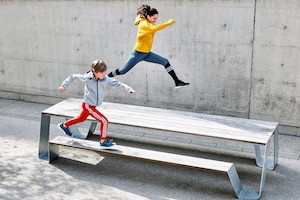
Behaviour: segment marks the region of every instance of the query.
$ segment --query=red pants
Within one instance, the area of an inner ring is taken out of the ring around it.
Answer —
[[[80,115],[65,122],[64,124],[67,128],[68,127],[75,124],[83,122],[87,119],[88,116],[92,116],[94,118],[99,122],[100,122],[100,140],[104,140],[107,139],[108,120],[105,116],[96,109],[96,106],[91,106],[82,102],[82,111]]]

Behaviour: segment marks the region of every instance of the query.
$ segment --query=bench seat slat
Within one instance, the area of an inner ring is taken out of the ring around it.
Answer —
[[[212,170],[216,171],[227,172],[231,168],[233,164],[226,162],[213,160],[194,157],[163,152],[151,150],[142,149],[131,147],[119,145],[110,149],[100,147],[99,142],[66,137],[58,136],[48,142],[51,145],[58,145],[77,148],[83,149],[94,150],[92,151],[102,152],[124,156],[143,159],[161,162],[179,165],[192,167]]]
[[[110,123],[148,128],[162,130],[171,131],[204,136],[222,138],[231,140],[242,141],[265,144],[269,141],[274,131],[274,127],[276,127],[278,123],[246,119],[203,114],[165,109],[144,107],[140,106],[104,102],[98,109],[108,118]],[[64,117],[73,117],[78,115],[81,110],[81,101],[83,100],[70,98],[63,101],[41,112],[46,114]],[[88,119],[94,121],[90,116]]]

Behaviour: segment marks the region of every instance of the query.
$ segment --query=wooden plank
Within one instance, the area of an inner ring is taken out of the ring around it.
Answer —
[[[82,149],[111,154],[135,158],[143,159],[160,162],[179,165],[204,169],[216,171],[227,172],[231,168],[233,164],[226,162],[213,160],[194,157],[175,154],[169,153],[150,150],[141,149],[127,146],[117,145],[115,147],[105,148],[100,146],[99,142],[60,136],[58,136],[50,141],[49,142],[50,145],[58,145],[76,148]]]
[[[98,109],[108,118],[110,123],[132,126],[163,130],[185,133],[190,134],[234,140],[250,142],[258,144],[266,144],[270,139],[278,124],[274,122],[268,122],[264,121],[247,119],[204,114],[173,110],[147,107],[105,102]],[[73,117],[78,115],[81,110],[81,100],[79,99],[69,98],[41,112],[46,114],[64,117]],[[88,120],[94,120],[93,118],[89,117]]]

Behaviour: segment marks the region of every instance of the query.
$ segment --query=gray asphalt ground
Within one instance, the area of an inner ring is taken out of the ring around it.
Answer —
[[[40,112],[52,105],[4,99],[0,99],[0,200],[33,199],[49,200],[88,200],[107,199],[142,200],[151,199],[160,200],[237,199],[226,174],[148,161],[115,156],[102,155],[92,152],[61,148],[61,157],[50,164],[38,159],[38,148],[40,125]],[[231,162],[235,164],[244,188],[249,189],[258,189],[260,179],[261,169],[255,166],[253,148],[246,144],[238,144],[206,139],[193,138],[178,134],[166,137],[166,133],[146,131],[139,129],[135,130],[124,127],[111,126],[108,133],[119,144],[182,154],[217,159]],[[300,137],[285,135],[279,135],[279,162],[275,170],[267,172],[266,183],[261,199],[270,200],[278,199],[291,200],[300,199]],[[50,138],[63,134],[57,127],[57,123],[65,119],[51,118]],[[88,124],[84,123],[79,126],[81,131],[87,131]],[[95,135],[91,139],[97,140],[99,136]]]

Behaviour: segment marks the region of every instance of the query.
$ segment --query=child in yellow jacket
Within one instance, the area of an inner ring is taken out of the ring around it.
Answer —
[[[108,74],[109,77],[113,77],[118,75],[122,75],[126,73],[130,70],[138,63],[142,61],[146,61],[148,62],[160,64],[164,66],[166,70],[173,79],[175,83],[175,89],[177,89],[188,85],[190,84],[179,80],[174,70],[167,59],[150,51],[153,43],[155,33],[176,22],[174,19],[170,19],[170,20],[164,23],[155,25],[155,23],[158,18],[158,11],[154,8],[149,7],[151,6],[146,5],[142,5],[137,11],[137,15],[135,21],[135,25],[138,25],[138,30],[135,47],[132,51],[130,56],[125,64],[120,68],[113,71]]]

